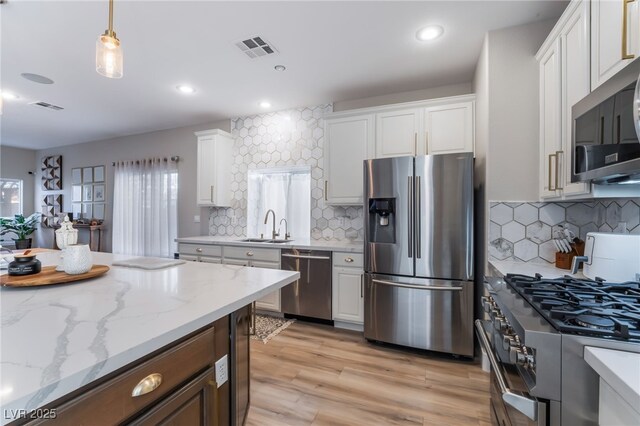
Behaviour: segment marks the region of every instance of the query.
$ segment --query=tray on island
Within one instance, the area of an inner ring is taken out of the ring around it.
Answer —
[[[56,266],[47,266],[42,268],[41,272],[32,275],[14,276],[4,275],[0,276],[0,285],[8,287],[26,287],[52,285],[79,281],[100,276],[106,273],[110,268],[106,265],[93,265],[91,270],[83,274],[72,275],[59,271],[55,270]]]

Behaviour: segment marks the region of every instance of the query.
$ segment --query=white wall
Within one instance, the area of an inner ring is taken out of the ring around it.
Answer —
[[[181,157],[178,164],[179,176],[178,221],[178,236],[206,235],[208,231],[208,208],[199,208],[196,204],[196,167],[197,143],[193,132],[215,128],[230,131],[230,120],[216,122],[117,138],[42,150],[37,151],[32,168],[36,167],[42,157],[50,155],[62,155],[63,173],[63,191],[56,191],[64,194],[63,205],[65,212],[71,211],[71,168],[101,165],[106,165],[106,216],[105,220],[106,230],[103,250],[111,251],[112,210],[113,204],[113,183],[114,169],[111,163],[115,161],[140,159],[151,156],[166,157],[177,155]],[[42,247],[52,247],[53,230],[44,229],[40,234],[38,244]],[[36,200],[39,200],[44,193],[37,186],[36,191]],[[201,215],[201,223],[194,223],[194,215]],[[40,179],[39,173],[35,181]],[[47,194],[57,193],[49,191]]]
[[[429,88],[411,91],[401,92],[378,96],[360,99],[334,102],[333,107],[334,112],[340,111],[385,105],[399,103],[454,96],[468,94],[472,93],[472,85],[469,81],[464,83]]]
[[[26,217],[34,212],[34,196],[35,184],[40,182],[39,177],[36,181],[35,174],[29,174],[30,171],[34,173],[36,169],[35,160],[37,151],[5,146],[0,146],[0,176],[4,178],[21,179],[23,182],[23,213]]]
[[[489,200],[538,201],[539,127],[539,102],[538,65],[534,56],[557,20],[553,19],[515,27],[489,32],[487,37],[488,47],[488,95],[489,103],[488,124],[488,147],[487,188]]]

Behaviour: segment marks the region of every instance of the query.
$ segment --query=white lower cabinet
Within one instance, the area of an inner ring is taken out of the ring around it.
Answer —
[[[256,308],[262,310],[266,310],[279,312],[281,311],[281,307],[280,290],[277,290],[261,298],[256,301]],[[252,261],[250,266],[255,267],[271,269],[280,269],[280,265],[279,262],[272,262]]]
[[[364,280],[362,266],[362,254],[336,253],[333,256],[332,287],[332,309],[334,322],[343,322],[361,325],[364,321]]]

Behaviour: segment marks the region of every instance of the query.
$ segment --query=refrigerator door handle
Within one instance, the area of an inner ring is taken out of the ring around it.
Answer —
[[[413,223],[412,219],[413,205],[413,197],[412,176],[408,176],[408,198],[407,196],[408,210],[407,216],[408,222],[408,257],[413,258]]]
[[[406,284],[391,281],[372,279],[372,283],[385,285],[390,286],[406,288],[422,290],[448,291],[462,291],[464,287],[456,286],[454,287],[450,286],[429,286]]]
[[[416,213],[416,227],[417,229],[415,234],[416,244],[416,258],[421,258],[421,204],[421,180],[420,176],[416,176],[415,181]]]

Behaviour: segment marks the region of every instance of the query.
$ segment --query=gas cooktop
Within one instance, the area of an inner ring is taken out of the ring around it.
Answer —
[[[550,323],[560,332],[636,341],[640,341],[640,282],[608,283],[603,280],[578,279],[567,276],[555,279],[547,279],[536,273],[534,277],[509,273],[504,280],[523,297]]]

